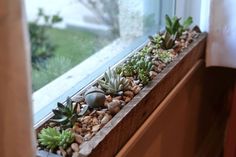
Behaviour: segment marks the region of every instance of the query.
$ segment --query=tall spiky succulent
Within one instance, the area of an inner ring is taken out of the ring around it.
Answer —
[[[166,31],[165,32],[162,36],[160,46],[163,49],[167,50],[173,48],[175,44],[175,40],[182,35],[183,32],[191,25],[193,21],[192,22],[192,17],[188,17],[183,23],[182,25],[180,22],[181,18],[177,18],[175,15],[172,19],[167,15],[165,16],[165,20],[166,28],[165,26]]]
[[[106,93],[115,95],[118,94],[123,91],[129,89],[130,85],[130,84],[129,80],[123,77],[118,74],[117,74],[115,70],[111,70],[110,67],[106,73],[105,71],[104,78],[105,79],[99,80],[98,79],[98,83],[106,92]]]
[[[41,145],[44,146],[49,149],[53,149],[52,150],[58,147],[62,147],[64,149],[74,141],[74,134],[69,130],[64,130],[60,133],[56,128],[47,127],[49,128],[43,128],[39,134],[38,135],[38,140]]]
[[[71,98],[68,97],[66,101],[66,105],[65,106],[61,103],[58,102],[57,106],[59,107],[57,109],[52,110],[55,115],[51,120],[52,121],[56,122],[60,124],[65,127],[69,127],[73,126],[75,122],[76,122],[79,117],[85,114],[88,108],[88,106],[84,106],[83,109],[80,110],[80,113],[77,113],[77,111],[78,103],[74,103],[71,99]]]
[[[167,32],[171,35],[177,36],[178,37],[182,35],[182,32],[186,30],[192,23],[193,22],[192,17],[188,17],[182,24],[180,22],[181,18],[177,18],[175,15],[172,19],[167,15],[165,16],[166,32]]]
[[[164,35],[162,35],[160,46],[161,48],[165,50],[172,49],[174,47],[176,38],[177,37],[175,33],[174,35],[167,32],[165,32]]]

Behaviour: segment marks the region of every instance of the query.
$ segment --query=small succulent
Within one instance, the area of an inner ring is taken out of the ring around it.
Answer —
[[[162,61],[164,63],[168,63],[172,61],[172,56],[171,52],[167,50],[162,50],[164,51],[158,51],[156,54],[156,55],[160,61]]]
[[[41,145],[44,146],[49,149],[53,149],[52,150],[58,147],[62,147],[64,149],[74,141],[74,134],[69,130],[64,130],[60,133],[56,128],[47,127],[49,128],[43,128],[39,134],[38,135],[38,140]]]
[[[138,77],[143,84],[147,84],[150,80],[149,76],[149,72],[153,69],[153,65],[152,62],[144,58],[141,58],[135,65],[135,70],[136,68]]]
[[[139,54],[142,58],[143,57],[150,55],[153,49],[153,47],[149,46],[151,47],[145,46],[144,48],[140,50]]]
[[[153,36],[149,36],[149,40],[152,41],[150,42],[156,46],[156,48],[160,48],[162,43],[162,36],[158,34],[157,35],[152,37]]]
[[[52,110],[55,115],[51,121],[53,121],[59,123],[63,126],[66,127],[70,127],[74,125],[74,124],[80,116],[83,116],[86,112],[88,108],[88,106],[84,106],[82,110],[80,110],[80,113],[77,113],[77,111],[78,103],[74,103],[71,99],[71,98],[68,97],[66,101],[66,105],[65,106],[61,103],[58,102],[57,106],[59,107],[57,109]]]
[[[129,77],[133,76],[134,74],[135,76],[135,71],[134,66],[136,62],[136,61],[130,58],[130,59],[127,60],[122,66],[118,66],[116,69],[116,73],[122,76]]]
[[[141,81],[141,83],[145,85],[148,84],[149,80],[150,81],[149,73],[148,73],[145,71],[141,69],[140,71],[139,69],[138,77]]]
[[[193,22],[192,17],[188,17],[183,23],[182,25],[180,22],[181,18],[177,18],[175,15],[172,19],[167,15],[165,16],[166,32],[167,32],[171,35],[177,36],[178,37],[182,35],[182,31],[183,33],[192,23]]]
[[[116,95],[125,90],[129,89],[130,85],[130,84],[129,80],[116,73],[116,71],[109,68],[107,72],[105,72],[104,77],[104,81],[103,79],[99,80],[98,79],[98,83],[105,91],[106,89],[106,93]]]

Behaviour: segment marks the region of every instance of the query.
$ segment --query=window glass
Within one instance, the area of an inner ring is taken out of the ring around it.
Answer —
[[[37,120],[45,116],[50,109],[56,106],[56,101],[63,101],[68,96],[72,95],[104,72],[110,66],[114,65],[147,40],[148,36],[152,35],[160,30],[164,23],[163,19],[165,14],[173,15],[175,6],[174,0],[86,0],[25,0],[28,25],[31,44],[32,76],[32,85],[34,92],[33,96],[34,112]],[[60,76],[65,73],[73,73],[67,75],[66,78],[74,78],[66,83],[61,81]]]

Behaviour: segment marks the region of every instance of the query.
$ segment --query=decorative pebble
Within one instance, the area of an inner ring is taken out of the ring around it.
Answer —
[[[93,117],[92,122],[94,125],[99,124],[99,122],[97,118],[95,117]]]
[[[157,75],[158,74],[154,71],[150,71],[149,74],[152,79],[156,77]]]
[[[74,135],[75,137],[75,141],[80,144],[83,142],[83,138],[80,134],[76,134]]]
[[[79,152],[74,152],[72,155],[72,157],[79,157]]]
[[[113,99],[117,100],[121,100],[122,98],[122,96],[117,96],[112,99],[115,100]]]
[[[153,66],[158,66],[159,64],[159,62],[155,60],[156,61],[151,62],[155,65]]]
[[[99,124],[92,127],[92,132],[97,132],[100,128],[101,125]]]
[[[104,114],[106,115],[102,118],[101,123],[103,125],[105,125],[112,117],[112,116],[108,114]]]
[[[131,99],[130,97],[129,97],[124,96],[123,98],[126,104],[127,103],[132,100]]]
[[[105,114],[105,110],[99,110],[101,111],[97,111],[95,112],[99,115],[104,115]]]
[[[106,97],[106,101],[109,102],[113,101],[112,100],[112,99],[111,95],[107,95]]]
[[[133,91],[135,95],[139,93],[141,89],[140,86],[137,85],[133,87],[132,90]]]
[[[56,125],[56,123],[54,122],[50,122],[49,125],[51,127],[55,127]]]
[[[69,146],[66,150],[67,155],[70,156],[72,155],[72,148],[70,147]]]
[[[119,112],[120,111],[120,107],[121,103],[119,100],[114,100],[108,104],[108,110],[109,110],[111,114],[115,114]]]
[[[79,152],[79,145],[76,143],[72,143],[71,146],[72,150],[75,152]]]
[[[84,137],[84,140],[87,141],[91,139],[92,135],[91,133],[87,133]]]
[[[126,91],[125,90],[124,95],[131,98],[131,100],[134,96],[134,93],[131,91]]]
[[[135,85],[138,85],[140,82],[140,80],[134,80]]]
[[[82,119],[83,123],[88,123],[91,119],[93,117],[90,116],[86,116]]]

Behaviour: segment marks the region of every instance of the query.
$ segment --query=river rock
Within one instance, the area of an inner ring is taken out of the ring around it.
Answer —
[[[80,134],[76,134],[74,135],[75,137],[75,141],[80,144],[83,142],[83,138]]]
[[[72,143],[71,146],[72,150],[75,152],[79,152],[79,145],[76,143]]]
[[[131,91],[125,91],[124,94],[126,97],[130,97],[132,99],[134,97],[134,93]]]
[[[101,123],[103,125],[105,125],[112,117],[112,116],[108,114],[104,114],[106,115],[102,118]]]
[[[98,125],[94,125],[92,128],[92,132],[97,132],[100,128],[101,125],[99,123]]]

